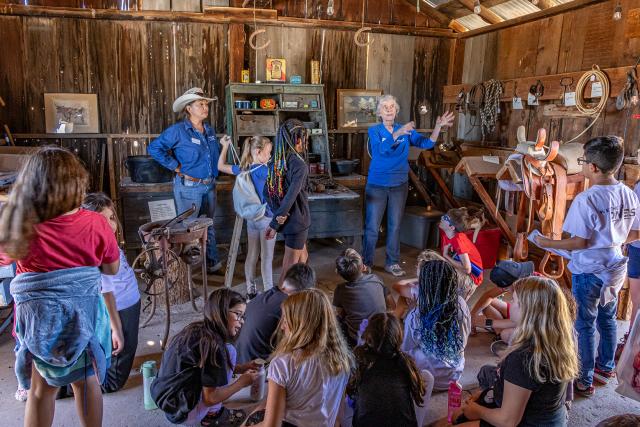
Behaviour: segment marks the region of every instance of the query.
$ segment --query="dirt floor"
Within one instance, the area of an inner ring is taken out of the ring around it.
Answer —
[[[141,373],[137,369],[144,360],[154,359],[159,360],[161,356],[160,343],[164,326],[164,319],[162,311],[140,332],[136,367],[124,389],[116,393],[104,396],[104,426],[114,427],[137,426],[152,427],[170,425],[159,410],[144,411]],[[640,413],[640,403],[623,397],[615,392],[615,383],[598,388],[595,396],[589,399],[578,398],[574,403],[570,415],[569,425],[579,427],[593,426],[604,418],[623,413]],[[13,349],[14,345],[10,332],[5,332],[0,337],[0,425],[4,427],[22,426],[24,414],[24,403],[15,400],[16,380],[13,373],[14,359]],[[316,270],[321,288],[331,293],[339,280],[335,272],[334,260],[341,249],[340,243],[333,240],[318,240],[310,245],[310,263]],[[470,390],[477,386],[476,375],[480,367],[486,364],[495,364],[497,360],[489,350],[490,334],[480,333],[470,338],[465,354],[466,363],[463,377],[461,382],[465,390]],[[56,411],[54,426],[78,426],[78,422],[73,399],[64,399],[56,402]],[[194,312],[188,303],[171,308],[171,334],[174,334],[191,321],[199,319],[200,314]],[[432,397],[427,418],[429,424],[447,415],[447,393],[435,393]],[[402,252],[404,268],[409,272],[414,271],[417,250],[403,245]],[[244,291],[242,263],[238,262],[234,283],[239,291]],[[379,267],[375,272],[383,277],[389,286],[393,279]],[[379,247],[376,260],[378,266],[384,263],[384,249]],[[209,282],[210,286],[222,286],[222,277],[213,277]],[[628,326],[626,322],[619,322],[619,335],[623,334]],[[277,252],[274,266],[281,263],[281,252]],[[146,319],[146,313],[142,313],[141,320]],[[197,302],[201,307],[201,298]]]

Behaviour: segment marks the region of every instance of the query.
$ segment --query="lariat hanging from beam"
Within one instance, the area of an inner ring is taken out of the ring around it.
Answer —
[[[360,35],[364,33],[371,31],[372,27],[365,27],[364,24],[365,4],[365,0],[362,0],[362,14],[361,27],[354,35],[354,42],[357,46],[364,47],[371,45],[373,43],[374,39],[369,36],[368,41],[361,41]]]

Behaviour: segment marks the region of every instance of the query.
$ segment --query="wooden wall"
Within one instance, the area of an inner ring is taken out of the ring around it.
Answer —
[[[230,55],[230,27],[237,29],[238,25],[193,23],[153,22],[0,16],[0,39],[13,48],[11,59],[0,62],[0,92],[9,108],[0,108],[0,123],[7,123],[14,133],[45,133],[43,94],[53,92],[98,93],[101,133],[158,133],[176,120],[170,106],[176,97],[189,87],[199,86],[221,98],[212,111],[217,130],[224,131],[224,87],[229,81]],[[320,59],[330,128],[335,128],[335,95],[338,88],[373,88],[397,95],[402,107],[402,120],[417,119],[415,104],[426,100],[438,109],[442,85],[446,82],[450,40],[382,34],[372,35],[376,39],[369,48],[355,46],[352,31],[266,27],[271,44],[268,49],[256,52],[246,46],[241,46],[240,55],[247,55],[246,63],[264,81],[265,56],[286,57],[288,74],[300,74],[307,82],[310,59]],[[248,27],[234,38],[243,43],[252,29]]]
[[[589,70],[596,63],[602,68],[633,66],[640,54],[640,20],[632,18],[640,12],[640,0],[622,0],[623,21],[612,21],[614,2],[606,2],[564,14],[463,40],[463,47],[457,49],[456,56],[463,57],[463,70],[452,83],[476,83],[494,78],[507,79]],[[522,124],[527,125],[529,138],[533,138],[538,128],[544,126],[556,138],[567,141],[588,126],[589,118],[567,119],[542,117],[542,102],[540,107],[527,107],[523,110],[512,110],[510,103],[501,103],[501,126],[489,139],[511,146],[515,143],[515,129]],[[584,142],[591,136],[606,134],[624,135],[626,125],[627,154],[637,151],[640,128],[637,119],[626,119],[626,112],[618,112],[615,108],[615,98],[610,98],[606,110],[598,121],[579,141]],[[479,139],[478,129],[470,129],[468,118],[465,126],[458,127],[458,138],[470,140]],[[517,87],[517,95],[526,100],[528,87]]]
[[[8,46],[12,46],[12,54],[0,63],[0,91],[9,108],[0,109],[0,123],[7,123],[14,133],[45,133],[43,93],[59,92],[97,93],[101,133],[159,133],[176,119],[170,107],[176,95],[193,86],[200,86],[208,93],[223,94],[228,78],[228,55],[226,49],[227,25],[216,25],[192,23],[146,22],[1,16],[0,21],[0,39]],[[214,106],[212,113],[218,128],[222,126],[224,119],[221,102]]]

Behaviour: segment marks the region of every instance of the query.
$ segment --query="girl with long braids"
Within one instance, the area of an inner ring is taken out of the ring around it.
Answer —
[[[411,357],[400,350],[403,334],[401,322],[392,313],[378,313],[371,316],[362,336],[363,344],[355,348],[354,353],[357,366],[349,381],[347,393],[355,402],[353,421],[354,427],[375,425],[379,427],[392,426],[417,426],[418,422],[414,405],[427,406],[430,398],[433,385],[433,377],[429,374],[425,380]]]
[[[238,334],[244,322],[246,305],[244,297],[237,292],[227,289],[219,289],[210,294],[205,305],[203,320],[191,323],[172,339],[163,355],[159,373],[151,387],[151,394],[158,407],[165,412],[165,416],[171,423],[189,425],[212,425],[239,426],[245,418],[244,411],[230,411],[222,406],[223,402],[243,388],[253,383],[257,376],[253,363],[242,365],[236,365],[236,352],[231,342]],[[231,382],[233,372],[241,374],[236,382]]]
[[[458,381],[464,368],[464,352],[471,327],[470,314],[466,302],[458,293],[458,277],[454,268],[447,261],[433,260],[423,264],[419,272],[417,306],[409,312],[405,320],[405,332],[402,350],[413,357],[419,369],[428,369],[434,377],[434,390],[446,390],[451,380]]]
[[[280,284],[289,267],[299,262],[306,263],[308,258],[306,243],[310,221],[310,214],[306,189],[308,182],[308,168],[303,156],[307,152],[308,136],[307,131],[302,122],[296,119],[288,119],[280,126],[273,149],[273,153],[269,168],[265,191],[270,208],[274,215],[266,231],[266,239],[273,239],[278,231],[284,236],[285,244],[285,250],[280,278]]]

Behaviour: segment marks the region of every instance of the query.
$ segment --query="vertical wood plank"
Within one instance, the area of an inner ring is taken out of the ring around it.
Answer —
[[[149,133],[159,133],[175,122],[176,116],[172,110],[172,104],[177,95],[174,86],[175,82],[174,67],[175,58],[173,52],[173,29],[176,24],[168,22],[150,22],[146,24],[148,35],[148,45],[144,60],[149,63],[148,70],[148,79],[149,91],[146,96],[149,113]]]
[[[121,28],[116,21],[107,21],[91,20],[89,24],[89,58],[91,91],[98,94],[98,103],[101,120],[100,125],[101,132],[108,133],[118,133],[122,132],[121,119],[120,96],[121,89],[118,79],[118,71],[120,59],[118,41]]]
[[[58,32],[59,19],[39,18],[29,18],[28,24],[22,26],[24,37],[24,87],[26,112],[26,120],[32,132],[45,133],[44,93],[54,93],[60,91],[59,78],[59,61],[57,56],[51,53],[58,50],[59,30]]]
[[[5,57],[0,63],[0,95],[4,100],[6,104],[4,108],[0,106],[0,125],[7,124],[13,132],[24,132],[30,130],[31,123],[25,120],[27,108],[25,103],[24,88],[25,84],[24,77],[24,53],[23,49],[24,45],[24,31],[23,27],[25,18],[9,16],[2,16],[0,19],[0,38],[6,46],[11,46],[12,52],[12,58]]]
[[[242,69],[244,68],[245,46],[245,39],[249,34],[245,35],[244,24],[230,24],[228,27],[228,44],[229,66],[229,78],[230,82],[241,82]]]
[[[538,42],[537,57],[534,74],[537,75],[545,75],[557,73],[558,67],[558,61],[563,24],[563,15],[556,15],[556,16],[542,20],[539,23],[540,34]]]

